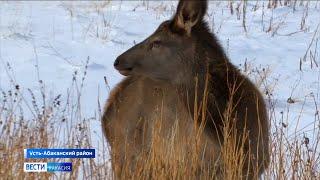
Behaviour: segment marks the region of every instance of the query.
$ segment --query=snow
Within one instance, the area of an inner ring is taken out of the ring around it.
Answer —
[[[10,81],[13,77],[23,93],[28,97],[28,88],[39,94],[39,80],[43,81],[46,89],[54,96],[60,94],[66,99],[66,93],[72,82],[72,78],[75,71],[81,76],[86,69],[87,73],[81,97],[83,116],[89,118],[93,117],[91,129],[96,130],[97,141],[103,139],[99,120],[96,115],[98,111],[98,99],[103,104],[107,98],[109,91],[104,82],[105,76],[110,88],[114,87],[123,78],[113,67],[113,63],[116,57],[136,43],[141,41],[150,35],[162,21],[169,19],[173,15],[177,2],[168,1],[162,2],[149,1],[145,2],[137,1],[87,2],[14,2],[0,1],[0,91],[7,91],[14,85]],[[320,27],[318,30],[320,15],[319,2],[310,2],[304,30],[300,29],[302,19],[305,14],[305,7],[297,6],[296,11],[291,7],[279,7],[273,10],[266,8],[266,1],[262,9],[262,2],[259,3],[260,8],[254,11],[255,2],[248,1],[246,21],[247,31],[245,33],[242,23],[242,14],[239,21],[236,11],[232,16],[227,2],[215,2],[211,1],[206,19],[219,39],[233,63],[243,70],[245,62],[255,71],[249,73],[252,80],[258,82],[258,74],[264,67],[268,75],[266,80],[269,84],[267,87],[263,85],[259,86],[262,92],[271,91],[276,102],[275,118],[278,124],[281,120],[281,112],[285,112],[284,122],[294,131],[297,122],[299,128],[313,128],[310,124],[315,120],[316,104],[320,104],[320,59],[319,55],[320,47],[317,43],[320,37]],[[313,41],[309,49],[316,56],[311,69],[310,51],[306,60],[302,62],[300,71],[300,59],[304,57],[309,45]],[[271,17],[273,17],[271,32],[266,32],[269,26]],[[286,102],[290,96],[296,103],[290,104]],[[8,70],[6,63],[9,63],[12,70]],[[84,68],[88,60],[87,69]]]

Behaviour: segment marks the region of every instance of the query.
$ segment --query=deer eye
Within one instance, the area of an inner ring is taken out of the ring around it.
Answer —
[[[162,42],[160,40],[156,40],[151,43],[151,48],[159,48],[160,47]]]

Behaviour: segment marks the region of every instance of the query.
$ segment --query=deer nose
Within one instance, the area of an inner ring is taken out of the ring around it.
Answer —
[[[119,64],[119,58],[117,58],[114,63],[114,67],[118,66]]]

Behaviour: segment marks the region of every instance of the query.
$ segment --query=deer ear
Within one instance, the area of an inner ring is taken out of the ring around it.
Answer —
[[[207,9],[207,1],[201,0],[180,0],[179,4],[178,5],[176,13],[173,20],[173,24],[174,28],[178,28],[179,31],[184,30],[189,36],[191,33],[192,27],[194,27],[198,22],[202,21]]]

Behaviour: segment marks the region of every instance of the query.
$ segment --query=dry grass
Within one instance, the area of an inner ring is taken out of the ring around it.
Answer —
[[[104,154],[95,160],[85,159],[52,159],[26,160],[23,156],[23,149],[36,147],[49,148],[63,147],[68,148],[98,148],[91,142],[90,124],[87,119],[80,120],[81,114],[78,102],[70,97],[79,98],[81,90],[68,93],[70,99],[62,100],[60,95],[48,101],[46,97],[37,97],[30,91],[32,101],[29,107],[32,115],[31,119],[26,119],[22,111],[22,104],[27,103],[21,93],[21,88],[17,84],[14,89],[2,93],[0,112],[1,117],[0,150],[0,177],[28,179],[67,179],[71,178],[81,179],[85,178],[92,179],[112,179],[113,175],[111,170],[107,144],[103,144]],[[319,128],[319,113],[315,114],[314,124],[310,124],[311,130],[298,129],[294,132],[287,131],[288,126],[285,122],[285,114],[290,113],[290,109],[282,114],[279,125],[279,116],[275,114],[275,101],[272,96],[272,92],[268,93],[269,114],[271,125],[271,141],[270,145],[271,153],[271,160],[270,167],[263,176],[267,179],[320,179],[319,160],[319,143],[320,139]],[[216,168],[207,169],[198,153],[203,151],[199,147],[200,135],[203,129],[199,128],[193,139],[188,139],[191,148],[189,157],[180,156],[181,152],[185,150],[178,146],[175,138],[178,133],[177,128],[172,128],[172,134],[168,135],[168,139],[164,139],[158,135],[161,130],[161,124],[155,124],[151,149],[149,153],[141,153],[138,159],[136,169],[131,172],[129,166],[122,176],[125,179],[131,178],[138,179],[148,179],[153,176],[162,179],[194,179],[199,173],[198,165],[203,163],[202,170],[207,172],[203,174],[202,179],[213,179]],[[235,144],[235,134],[230,134],[230,129],[234,128],[226,126],[224,133],[225,139],[221,157],[225,171],[221,174],[227,179],[236,179],[242,175],[241,170],[243,165],[244,153],[241,147]],[[74,169],[72,173],[25,173],[22,166],[25,161],[30,162],[71,161]],[[73,77],[73,89],[78,83],[78,78]],[[316,107],[315,112],[319,112],[316,100]],[[168,146],[168,141],[176,146]],[[306,135],[312,133],[312,138]],[[44,91],[41,96],[46,95]],[[42,102],[37,100],[43,98]],[[217,163],[212,160],[212,164]]]
[[[101,145],[92,143],[92,131],[90,125],[90,121],[99,119],[99,117],[91,118],[86,118],[82,117],[81,100],[81,94],[85,79],[87,66],[85,66],[83,75],[75,72],[71,80],[71,84],[65,97],[60,94],[51,97],[49,92],[45,91],[45,84],[39,79],[39,90],[40,94],[37,95],[29,89],[25,89],[17,84],[11,75],[11,90],[5,91],[1,88],[0,121],[0,154],[1,158],[0,163],[0,177],[8,179],[16,179],[17,177],[21,179],[45,179],[49,178],[58,179],[70,179],[92,177],[108,177],[110,172],[108,166],[108,152],[106,144],[102,141]],[[28,148],[37,148],[93,148],[102,150],[107,153],[102,154],[98,152],[97,155],[99,160],[87,159],[24,159],[23,149]],[[27,173],[23,172],[23,162],[72,162],[74,170],[70,173]],[[13,74],[11,67],[7,63],[6,68],[8,74]],[[98,163],[103,162],[103,165]]]
[[[106,143],[102,143],[103,152],[96,160],[88,159],[36,159],[26,160],[23,156],[23,149],[36,147],[49,148],[63,147],[68,148],[99,148],[92,142],[89,119],[83,118],[81,114],[81,105],[78,100],[81,96],[81,87],[84,82],[86,73],[80,75],[75,73],[72,79],[72,84],[65,100],[59,94],[50,100],[43,88],[43,82],[39,81],[39,85],[41,92],[38,98],[30,89],[29,91],[31,102],[27,101],[21,92],[23,88],[13,83],[13,89],[6,91],[2,91],[0,114],[1,119],[0,123],[0,177],[28,179],[112,179],[113,177],[108,156],[108,147]],[[318,146],[320,141],[318,104],[314,100],[316,111],[314,122],[307,127],[315,127],[311,130],[297,129],[293,132],[287,130],[288,125],[285,119],[291,113],[290,108],[279,117],[276,113],[272,89],[267,93],[271,131],[270,137],[271,161],[269,168],[262,177],[266,179],[320,179],[320,171],[318,166],[320,158]],[[129,166],[122,175],[123,179],[147,179],[151,178],[166,179],[194,179],[198,176],[200,163],[202,174],[201,179],[215,179],[215,172],[220,170],[215,168],[217,161],[210,161],[214,166],[207,167],[204,160],[200,155],[204,151],[199,149],[200,135],[203,130],[203,125],[195,124],[197,131],[193,139],[185,139],[191,148],[188,157],[180,156],[185,149],[178,146],[177,140],[178,128],[173,128],[167,139],[163,139],[159,134],[161,130],[161,122],[153,128],[154,133],[150,152],[143,152],[137,157],[136,168],[132,171]],[[245,155],[241,144],[236,144],[236,134],[232,134],[230,123],[226,123],[224,134],[224,144],[220,159],[223,164],[222,176],[226,179],[237,179],[242,176],[243,162]],[[25,173],[22,166],[25,161],[30,162],[69,161],[73,163],[73,173]],[[255,77],[262,77],[256,81],[262,86],[273,87],[267,81],[267,70],[256,71]],[[27,120],[22,109],[24,103],[30,112]],[[205,110],[196,106],[194,108],[201,113]],[[127,165],[131,160],[127,159]],[[307,136],[312,133],[312,137]]]

